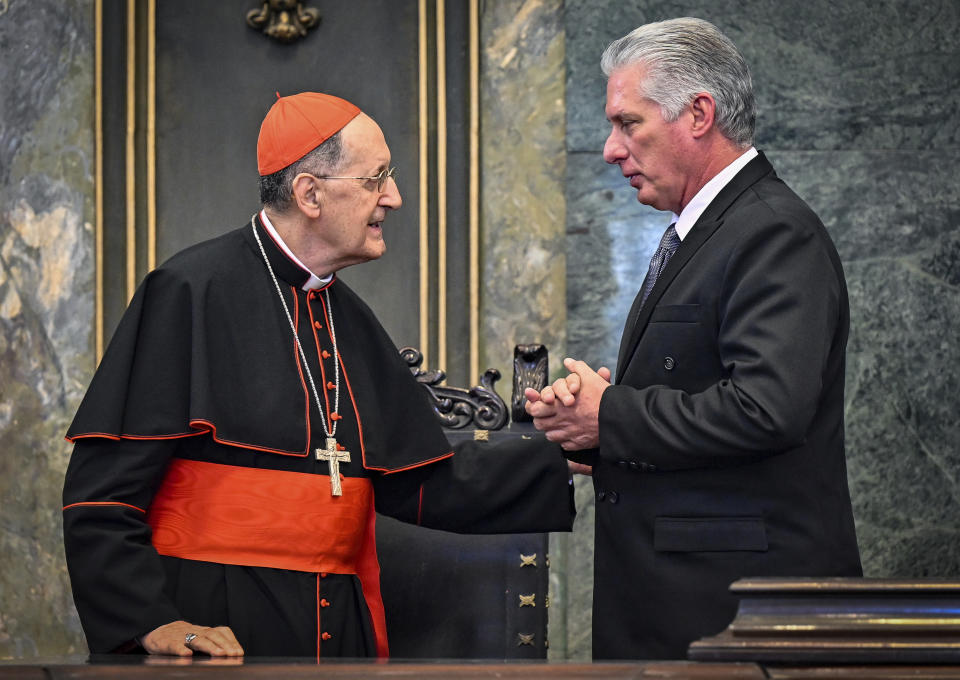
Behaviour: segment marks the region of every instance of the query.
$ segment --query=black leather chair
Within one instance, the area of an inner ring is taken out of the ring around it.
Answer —
[[[461,535],[418,527],[381,516],[378,520],[377,539],[381,570],[381,584],[392,658],[463,658],[534,659],[546,657],[549,570],[547,534]],[[515,425],[489,433],[490,439],[518,436],[530,430],[530,426]],[[454,443],[459,437],[473,437],[473,431],[450,430],[447,437]]]

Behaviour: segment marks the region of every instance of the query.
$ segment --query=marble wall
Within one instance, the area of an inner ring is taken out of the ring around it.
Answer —
[[[563,356],[566,325],[564,244],[565,208],[563,181],[565,174],[564,34],[562,0],[499,0],[482,3],[481,26],[481,323],[481,367],[496,367],[505,379],[500,391],[509,401],[513,371],[509,352],[518,343],[544,342],[551,354],[553,370]]]
[[[0,1],[0,288],[0,583],[0,659],[87,651],[73,607],[62,550],[60,491],[70,448],[62,437],[92,373],[93,263],[93,0],[42,0],[26,2]]]
[[[865,570],[875,576],[957,575],[960,571],[960,429],[956,416],[960,400],[960,183],[956,182],[960,7],[956,1],[704,0],[488,0],[482,4],[482,287],[484,364],[511,375],[499,348],[535,338],[549,344],[554,372],[565,352],[612,368],[625,315],[663,227],[665,216],[639,205],[617,171],[599,157],[605,131],[599,55],[606,43],[645,21],[692,14],[715,22],[737,42],[753,66],[759,102],[758,143],[788,182],[818,211],[837,243],[847,272],[853,319],[849,349],[847,427],[850,479]],[[60,535],[60,486],[69,451],[63,433],[93,370],[93,0],[0,0],[0,382],[0,659],[85,651],[64,568]],[[577,489],[580,512],[573,535],[552,537],[551,658],[589,659],[592,574],[592,491],[583,479]]]
[[[639,205],[615,166],[605,166],[600,153],[607,130],[603,112],[604,80],[597,63],[605,45],[643,23],[679,16],[697,16],[714,22],[741,48],[752,68],[758,100],[757,147],[765,151],[783,178],[819,213],[839,248],[848,280],[852,319],[848,352],[846,425],[849,476],[865,573],[871,576],[955,576],[960,573],[960,320],[960,184],[957,180],[960,65],[960,4],[952,0],[912,1],[754,0],[644,0],[628,3],[611,0],[566,0],[567,108],[567,351],[594,364],[614,365],[623,321],[669,216]],[[551,648],[569,658],[589,658],[592,528],[580,520],[563,559],[567,618],[565,639],[551,632]],[[592,491],[581,481],[577,494],[584,520],[592,511]]]
[[[481,3],[481,250],[482,263],[481,306],[482,367],[495,366],[507,380],[498,391],[509,401],[512,369],[502,350],[520,343],[542,342],[548,348],[552,378],[561,376],[567,334],[566,201],[564,182],[567,172],[565,78],[566,74],[563,0],[498,0]],[[571,608],[583,605],[568,598],[567,561],[586,569],[586,559],[573,559],[573,551],[582,552],[586,542],[573,542],[570,535],[554,535],[550,539],[551,567],[548,639],[551,658],[565,658],[568,636],[567,615]],[[576,525],[591,524],[587,530],[592,538],[592,521],[583,512]]]

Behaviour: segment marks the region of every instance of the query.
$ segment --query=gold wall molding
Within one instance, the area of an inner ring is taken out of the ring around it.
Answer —
[[[447,227],[447,116],[446,25],[445,0],[436,0],[436,104],[437,188],[437,238],[438,242],[437,263],[437,327],[438,367],[448,367],[447,310],[448,301],[447,292],[448,275],[447,268],[447,246],[448,242]]]
[[[419,0],[419,98],[420,296],[420,348],[424,365],[449,371],[455,355],[466,355],[462,365],[457,364],[465,382],[474,383],[480,375],[479,326],[479,224],[480,220],[479,197],[480,111],[479,104],[479,0],[470,0],[465,9],[442,0]],[[466,40],[468,47],[465,62],[448,63],[447,48],[451,41]],[[462,298],[450,296],[461,276],[465,279]],[[449,82],[467,102],[451,98]],[[465,157],[451,156],[455,144]],[[465,328],[464,335],[450,331],[454,327]],[[457,110],[465,103],[465,115]]]
[[[98,365],[104,350],[104,339],[103,262],[104,258],[103,237],[103,201],[103,80],[102,66],[103,58],[103,34],[102,19],[103,13],[102,0],[96,0],[94,8],[95,12],[95,53],[94,96],[95,118],[94,123],[95,145],[95,185],[94,189],[95,211],[95,271],[94,275],[95,289],[95,308],[94,331],[95,360]]]
[[[97,363],[101,359],[106,345],[106,337],[119,317],[117,306],[130,300],[143,276],[155,267],[157,258],[156,159],[156,0],[129,0],[121,4],[108,4],[109,14],[104,12],[104,0],[95,0],[94,98],[95,116],[95,299],[94,344]],[[106,127],[110,121],[121,135],[106,136]],[[106,205],[106,192],[121,199],[112,201],[113,209]],[[112,152],[106,148],[112,142]]]
[[[136,72],[137,68],[136,39],[136,0],[127,0],[126,87],[126,121],[125,136],[126,142],[125,165],[126,223],[126,300],[132,299],[136,285],[136,134]]]
[[[479,235],[480,213],[479,193],[480,183],[479,177],[480,157],[480,93],[479,16],[479,0],[469,0],[469,87],[470,99],[469,122],[469,185],[468,189],[469,211],[469,362],[469,377],[478,376],[480,372],[479,345],[479,312],[480,308],[479,291]]]
[[[418,0],[418,111],[419,133],[419,300],[419,313],[420,347],[425,365],[429,366],[430,342],[429,305],[429,216],[429,142],[428,73],[427,4],[426,0]]]
[[[147,63],[146,96],[147,117],[146,126],[146,143],[147,257],[147,272],[156,268],[157,222],[156,197],[157,193],[156,172],[156,31],[156,0],[150,0],[147,5]]]

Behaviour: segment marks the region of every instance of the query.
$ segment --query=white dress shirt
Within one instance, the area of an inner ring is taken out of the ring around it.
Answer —
[[[758,155],[757,150],[752,146],[705,184],[685,207],[679,215],[673,214],[673,220],[678,237],[682,241],[705,210],[718,194],[748,162]]]

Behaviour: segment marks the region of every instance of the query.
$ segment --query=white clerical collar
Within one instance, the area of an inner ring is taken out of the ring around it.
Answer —
[[[320,288],[328,284],[333,279],[333,273],[322,279],[316,275],[305,265],[296,256],[285,243],[278,233],[268,217],[265,210],[260,210],[260,217],[263,225],[273,239],[285,254],[298,266],[310,274],[310,277],[302,287],[302,290],[307,291]]]
[[[757,151],[752,145],[749,149],[731,163],[704,185],[682,211],[680,215],[673,214],[673,220],[676,224],[675,228],[679,237],[682,241],[709,205],[719,193],[749,161],[758,155]]]

